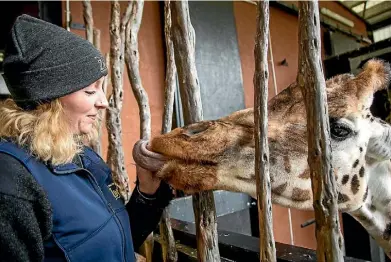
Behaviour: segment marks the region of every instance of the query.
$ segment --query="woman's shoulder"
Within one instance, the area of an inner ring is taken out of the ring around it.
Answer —
[[[36,202],[41,198],[45,198],[45,194],[43,190],[39,184],[35,180],[31,174],[26,168],[19,160],[12,156],[6,153],[0,152],[0,164],[1,170],[0,172],[1,176],[0,190],[0,194],[11,196],[23,200]]]
[[[0,261],[42,261],[44,254],[43,241],[49,238],[51,234],[52,224],[51,210],[49,202],[44,192],[21,162],[12,156],[5,153],[0,153],[0,206],[1,210],[0,215],[0,241],[6,246],[2,251],[0,248]],[[27,237],[19,237],[21,236],[29,236]]]

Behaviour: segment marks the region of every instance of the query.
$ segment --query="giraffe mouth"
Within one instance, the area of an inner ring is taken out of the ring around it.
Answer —
[[[133,158],[137,165],[152,172],[156,172],[160,170],[168,160],[171,160],[169,158],[161,154],[153,152],[149,150],[149,145],[147,140],[140,140],[134,145],[132,155],[133,153]]]

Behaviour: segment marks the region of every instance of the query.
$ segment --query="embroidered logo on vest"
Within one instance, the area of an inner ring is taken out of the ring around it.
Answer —
[[[115,198],[116,200],[120,198],[121,196],[118,188],[116,184],[114,183],[110,184],[109,183],[108,187],[111,192]]]

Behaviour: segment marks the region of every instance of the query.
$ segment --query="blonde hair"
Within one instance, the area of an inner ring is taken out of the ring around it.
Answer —
[[[49,162],[54,165],[69,163],[73,160],[74,156],[82,151],[83,144],[88,144],[97,139],[97,128],[92,128],[91,134],[79,135],[75,135],[71,132],[69,123],[66,119],[61,102],[57,99],[49,103],[39,105],[36,110],[26,111],[17,106],[15,102],[11,99],[7,99],[4,101],[0,102],[0,137],[11,140],[20,146],[27,146],[33,156],[44,162]]]

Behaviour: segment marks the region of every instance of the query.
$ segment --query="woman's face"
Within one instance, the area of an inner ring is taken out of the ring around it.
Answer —
[[[60,98],[60,101],[63,107],[66,116],[71,124],[72,132],[79,135],[86,134],[90,132],[93,127],[94,122],[98,120],[98,114],[99,110],[108,108],[108,102],[102,88],[103,80],[103,76],[102,78],[90,85],[80,90]]]

